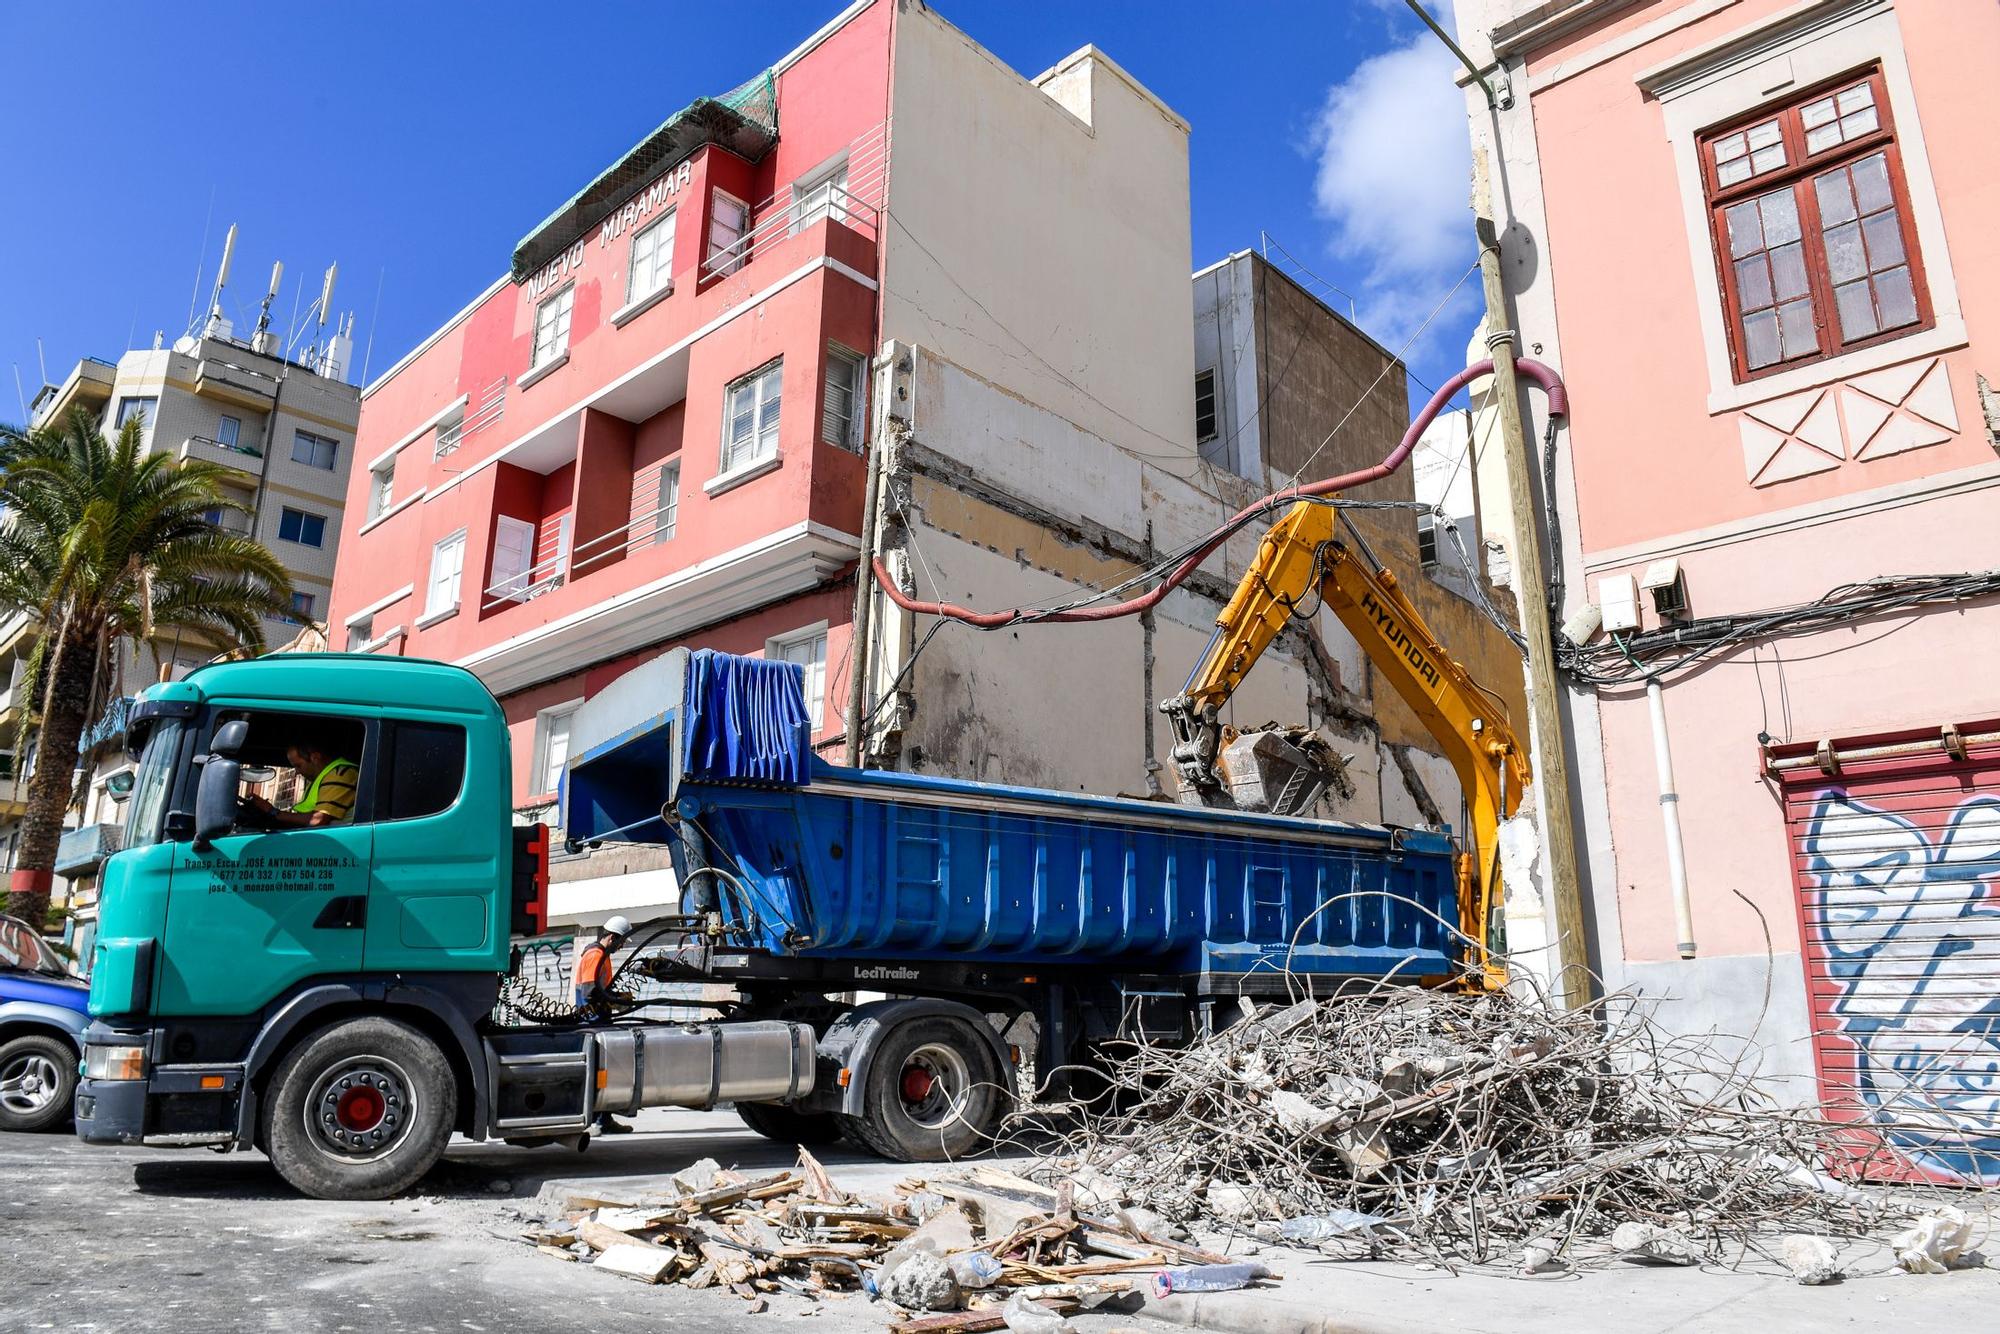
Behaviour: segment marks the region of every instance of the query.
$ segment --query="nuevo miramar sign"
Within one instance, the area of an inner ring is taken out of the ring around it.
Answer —
[[[683,161],[652,182],[604,219],[597,233],[597,249],[603,249],[660,210],[688,186],[691,180],[691,162]],[[544,293],[579,273],[584,266],[590,247],[586,238],[579,239],[526,280],[524,285],[530,300],[539,299]]]

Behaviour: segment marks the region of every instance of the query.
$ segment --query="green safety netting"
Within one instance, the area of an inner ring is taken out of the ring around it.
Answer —
[[[658,176],[706,144],[717,144],[754,163],[760,160],[778,140],[775,78],[769,69],[719,98],[699,98],[672,116],[533,229],[515,246],[511,274],[518,283],[557,257]]]

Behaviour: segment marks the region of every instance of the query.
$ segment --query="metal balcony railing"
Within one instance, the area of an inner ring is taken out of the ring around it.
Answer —
[[[626,553],[671,539],[678,508],[677,501],[651,509],[625,524],[569,549],[567,545],[544,556],[538,548],[538,562],[524,572],[486,588],[488,600],[481,610],[490,610],[507,602],[524,602],[541,595],[608,562],[614,554]],[[641,475],[657,479],[657,468]]]
[[[505,395],[508,378],[504,374],[480,391],[479,402],[455,423],[449,423],[438,428],[433,457],[441,459],[456,451],[466,437],[476,434],[498,423],[504,417]]]
[[[750,228],[732,244],[705,257],[698,272],[703,280],[734,272],[753,259],[759,249],[829,218],[871,238],[878,236],[888,168],[888,128],[885,122],[862,134],[849,146],[843,179],[840,184],[824,183],[801,191],[791,184],[750,210]]]

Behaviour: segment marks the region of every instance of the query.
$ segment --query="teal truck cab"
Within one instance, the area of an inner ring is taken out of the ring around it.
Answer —
[[[546,931],[547,831],[514,824],[507,721],[471,673],[432,661],[343,654],[283,655],[207,667],[144,692],[129,726],[137,763],[123,848],[106,864],[75,1123],[86,1142],[262,1149],[292,1185],[323,1198],[380,1198],[406,1190],[437,1160],[450,1136],[583,1145],[601,1113],[731,1103],[754,1131],[783,1140],[847,1139],[905,1161],[959,1157],[987,1143],[1013,1099],[1024,1053],[1059,1091],[1064,1072],[1107,1058],[1121,1035],[1179,1042],[1238,1013],[1238,1001],[1359,977],[1445,982],[1464,975],[1452,846],[1444,833],[1176,806],[837,767],[816,758],[797,666],[677,649],[627,674],[603,697],[605,724],[567,765],[562,826],[572,845],[624,840],[668,846],[682,897],[640,928],[630,967],[658,980],[709,983],[713,1021],[668,1023],[550,1009],[528,1022],[498,1000],[517,995],[515,940]],[[352,770],[352,803],[306,819],[244,796],[302,754]]]

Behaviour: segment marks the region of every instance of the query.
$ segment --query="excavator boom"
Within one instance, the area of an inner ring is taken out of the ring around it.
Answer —
[[[1470,813],[1470,836],[1459,866],[1461,930],[1476,944],[1484,980],[1489,987],[1504,983],[1504,973],[1488,953],[1502,900],[1497,851],[1500,822],[1514,814],[1532,777],[1525,748],[1513,732],[1500,700],[1479,685],[1437,640],[1390,570],[1377,567],[1337,538],[1338,510],[1327,497],[1296,502],[1262,539],[1255,560],[1217,620],[1216,632],[1181,695],[1162,704],[1176,731],[1174,758],[1184,791],[1209,804],[1229,804],[1231,785],[1220,771],[1225,749],[1238,739],[1220,723],[1223,708],[1257,661],[1298,610],[1322,598],[1437,741],[1458,776]]]

